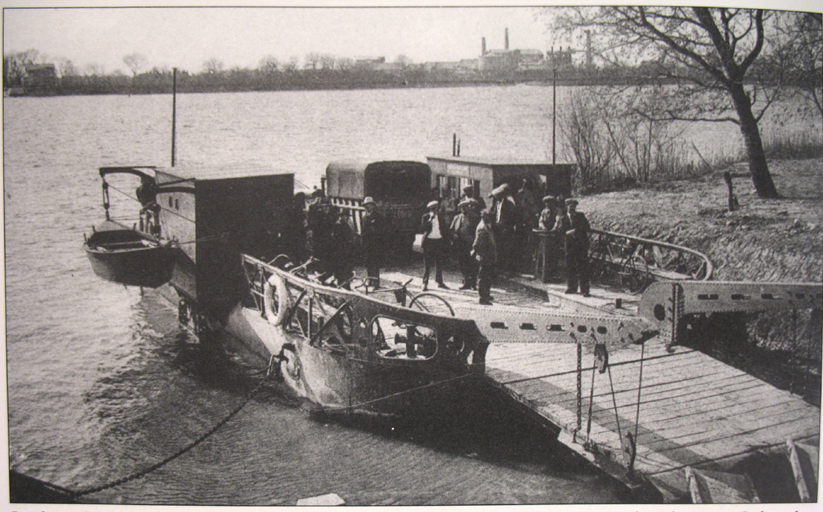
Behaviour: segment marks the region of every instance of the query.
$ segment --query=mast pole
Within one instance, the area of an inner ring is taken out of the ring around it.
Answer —
[[[173,70],[173,99],[172,122],[172,130],[171,153],[171,167],[175,167],[176,151],[175,143],[176,137],[176,93],[177,71],[176,66]]]
[[[553,92],[552,115],[552,166],[556,165],[556,84],[557,72],[556,56],[555,58],[553,47],[552,48],[553,74]]]

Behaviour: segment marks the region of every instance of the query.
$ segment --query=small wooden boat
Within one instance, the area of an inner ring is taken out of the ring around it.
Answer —
[[[96,228],[84,243],[84,249],[91,263],[92,269],[96,275],[106,280],[126,285],[155,288],[170,281],[175,262],[173,248],[167,243],[146,233],[126,227],[111,221],[107,221]]]

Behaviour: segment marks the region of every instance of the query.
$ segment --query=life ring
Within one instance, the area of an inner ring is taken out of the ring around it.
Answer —
[[[284,279],[276,274],[272,274],[268,280],[264,283],[264,307],[267,319],[275,326],[279,326],[283,324],[289,309],[289,297],[287,288]]]

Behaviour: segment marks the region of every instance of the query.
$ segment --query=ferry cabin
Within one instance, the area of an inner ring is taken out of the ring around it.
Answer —
[[[169,168],[154,168],[156,183],[161,188],[177,191],[158,194],[157,201],[161,208],[159,221],[164,238],[178,241],[180,249],[170,284],[182,298],[215,317],[220,318],[238,301],[244,292],[243,286],[237,286],[244,281],[240,260],[240,253],[254,254],[269,260],[281,252],[279,234],[288,218],[287,211],[293,201],[294,185],[293,174],[280,173],[270,168],[242,166],[238,167],[176,167]]]
[[[475,197],[487,198],[496,187],[506,183],[516,192],[522,184],[524,179],[530,179],[534,185],[538,185],[542,194],[567,197],[571,196],[571,177],[575,168],[575,164],[554,164],[543,162],[491,157],[429,156],[427,161],[431,169],[431,187],[441,191],[448,189],[450,195],[455,198],[459,197],[466,186],[472,186]]]

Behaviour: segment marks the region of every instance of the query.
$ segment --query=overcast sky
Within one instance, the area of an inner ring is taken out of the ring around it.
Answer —
[[[202,72],[204,62],[213,58],[223,62],[225,68],[238,67],[257,68],[262,57],[272,55],[283,62],[312,52],[352,58],[384,56],[389,63],[403,54],[416,63],[432,61],[451,61],[479,56],[483,36],[489,49],[503,48],[505,28],[509,29],[510,48],[549,50],[552,44],[568,44],[551,40],[544,21],[535,19],[535,7],[510,7],[304,8],[214,8],[76,8],[4,9],[4,53],[35,49],[52,61],[66,57],[81,71],[89,64],[101,65],[108,74],[118,69],[130,73],[122,57],[138,52],[147,58],[149,67],[175,67],[192,72]]]

